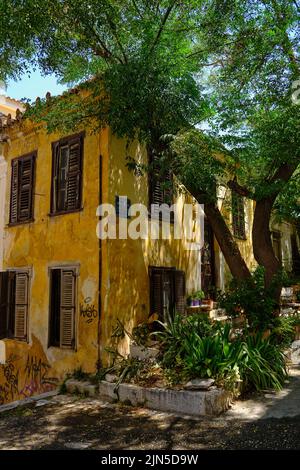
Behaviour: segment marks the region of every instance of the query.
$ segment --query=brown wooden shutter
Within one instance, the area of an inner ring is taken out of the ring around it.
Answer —
[[[9,273],[7,272],[0,272],[0,339],[6,338],[8,335],[8,298],[9,288],[8,284],[9,280]]]
[[[55,213],[57,210],[57,190],[58,172],[59,164],[58,166],[59,158],[59,146],[58,142],[52,144],[52,174],[51,195],[51,213]]]
[[[81,190],[82,168],[82,139],[80,138],[69,141],[69,158],[68,165],[67,184],[66,201],[66,205],[65,210],[75,210],[80,208],[81,204]]]
[[[16,272],[15,285],[15,321],[14,336],[18,339],[26,339],[27,333],[27,323],[28,301],[28,273],[20,273]]]
[[[35,158],[32,154],[30,157],[19,160],[19,183],[18,214],[18,221],[25,221],[31,219],[32,215],[32,206],[33,186],[34,170],[35,162]]]
[[[14,160],[12,161],[11,172],[11,188],[10,209],[10,223],[16,223],[18,220],[18,183],[19,179],[18,174],[18,160]]]
[[[151,314],[157,313],[160,320],[163,320],[163,271],[157,270],[154,268],[150,268],[150,306]]]
[[[173,201],[173,176],[171,171],[169,168],[162,172],[160,158],[156,155],[152,155],[150,163],[152,167],[149,179],[149,201],[150,205],[153,204],[159,204],[157,205],[166,204],[171,205]],[[154,210],[154,216],[158,216],[157,210]],[[171,214],[171,222],[173,219],[173,214]]]
[[[75,274],[73,270],[62,270],[61,275],[61,298],[60,321],[60,347],[71,348],[74,346],[74,330],[75,308]]]
[[[179,314],[184,314],[185,310],[186,303],[185,294],[185,275],[184,271],[175,270],[174,275],[174,290],[175,306],[176,312],[181,313]]]

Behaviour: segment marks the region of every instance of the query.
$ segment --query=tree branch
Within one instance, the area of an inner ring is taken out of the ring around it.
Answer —
[[[245,187],[242,186],[238,183],[236,178],[233,178],[235,179],[229,181],[227,184],[227,185],[231,190],[240,195],[248,198],[253,199],[253,195],[249,189]]]
[[[169,17],[174,7],[177,2],[177,0],[173,0],[170,4],[166,11],[159,29],[152,45],[149,52],[149,56],[151,54],[158,43],[161,35],[163,31]]]

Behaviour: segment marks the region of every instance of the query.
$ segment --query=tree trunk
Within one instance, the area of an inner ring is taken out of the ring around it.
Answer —
[[[258,201],[255,208],[252,233],[253,237],[253,253],[257,263],[265,268],[265,286],[268,290],[279,273],[282,265],[275,255],[271,238],[270,225],[270,221],[274,198],[269,197]],[[274,299],[279,306],[281,285],[277,285],[273,292]]]
[[[208,203],[204,205],[204,210],[207,218],[211,226],[218,243],[233,277],[239,280],[251,279],[251,274],[241,254],[237,244],[224,219],[217,206],[213,203]]]

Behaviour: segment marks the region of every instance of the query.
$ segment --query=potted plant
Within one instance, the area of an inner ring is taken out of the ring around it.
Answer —
[[[201,290],[199,290],[195,292],[191,294],[190,294],[187,300],[188,300],[188,305],[191,306],[200,306],[201,304],[201,302],[204,297],[205,296],[203,291]]]
[[[213,305],[214,303],[213,299],[207,298],[202,301],[202,307],[205,307],[205,310],[209,311],[213,309]]]

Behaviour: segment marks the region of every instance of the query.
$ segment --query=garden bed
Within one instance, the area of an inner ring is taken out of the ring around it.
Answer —
[[[218,415],[228,409],[233,398],[231,393],[221,389],[215,388],[208,390],[197,390],[193,391],[185,390],[178,390],[162,388],[150,388],[126,383],[122,383],[118,386],[114,383],[103,381],[96,385],[86,382],[71,379],[65,382],[68,393],[79,393],[85,396],[99,396],[99,398],[108,401],[118,401],[127,405],[140,406],[156,410],[196,416],[209,416]]]

